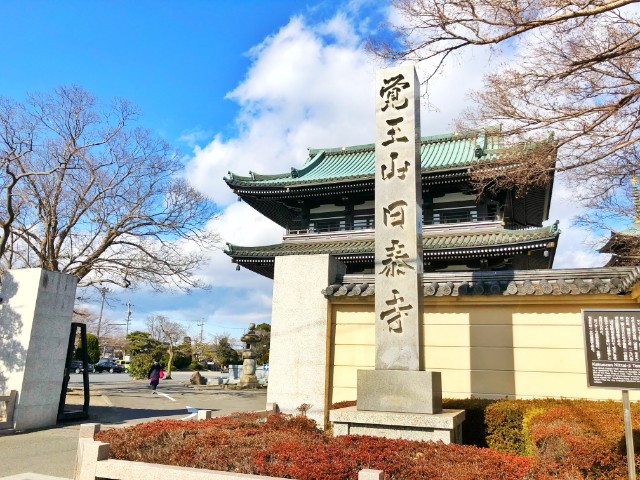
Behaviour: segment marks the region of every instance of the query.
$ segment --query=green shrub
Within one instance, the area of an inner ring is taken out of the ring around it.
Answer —
[[[175,369],[182,369],[191,368],[190,366],[192,362],[192,356],[183,354],[184,352],[176,351],[174,355],[172,364]]]
[[[525,415],[526,407],[522,402],[505,400],[494,403],[489,406],[485,412],[485,418],[487,433],[486,440],[489,447],[498,451],[519,454],[524,454],[525,450],[524,440],[522,434],[523,419]]]
[[[98,338],[94,335],[90,333],[87,333],[87,345],[88,359],[89,363],[97,363],[100,359],[100,348]],[[80,341],[76,349],[74,356],[75,360],[82,360],[82,341]]]
[[[147,379],[148,372],[154,361],[154,357],[150,354],[137,354],[131,361],[129,368],[129,373],[132,378],[139,379]]]
[[[488,447],[502,452],[520,455],[525,455],[531,451],[532,446],[527,444],[528,436],[525,430],[525,419],[529,422],[535,413],[541,413],[554,406],[566,404],[572,400],[557,399],[509,400],[505,399],[494,402],[486,407],[485,418],[487,435],[486,439]]]
[[[191,360],[193,361],[189,364],[189,369],[198,371],[203,370],[204,366],[195,360]]]
[[[535,453],[535,445],[531,436],[530,427],[530,423],[533,418],[538,415],[542,414],[545,410],[539,407],[534,407],[529,410],[524,414],[522,430],[525,454],[525,456],[533,456]]]

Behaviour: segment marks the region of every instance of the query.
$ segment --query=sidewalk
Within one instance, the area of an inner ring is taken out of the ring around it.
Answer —
[[[101,422],[109,419],[109,404],[107,398],[92,393],[89,420],[61,423],[55,427],[15,434],[0,436],[0,477],[16,476],[10,480],[44,480],[41,475],[68,478],[73,476],[74,465],[78,441],[79,427],[80,423]],[[82,404],[82,396],[76,392],[70,392],[67,396],[67,404]]]
[[[156,415],[169,412],[161,410],[137,411],[134,419],[129,409],[113,406],[109,398],[92,389],[90,411],[88,420],[60,423],[55,427],[22,433],[0,436],[0,477],[4,480],[51,480],[55,477],[70,479],[73,475],[80,423],[100,423],[117,428],[137,423],[151,421],[164,418]],[[67,395],[67,403],[82,403],[82,396],[74,392]],[[221,395],[218,400],[230,404],[234,399]],[[263,396],[256,403],[255,411],[264,407]],[[234,405],[219,405],[219,414],[228,407],[233,412]],[[186,411],[182,410],[181,416],[186,415]],[[145,418],[139,418],[142,413]]]

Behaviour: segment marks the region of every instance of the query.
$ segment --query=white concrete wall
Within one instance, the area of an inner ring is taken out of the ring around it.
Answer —
[[[267,402],[276,403],[282,412],[295,414],[297,407],[304,403],[312,405],[307,415],[315,420],[320,427],[324,426],[328,395],[329,316],[328,302],[321,292],[335,277],[340,267],[337,261],[328,255],[276,257],[273,293],[272,322],[270,356],[269,387],[267,393]]]
[[[0,393],[7,393],[12,390],[17,390],[18,398],[14,414],[14,429],[23,430],[55,425],[62,384],[66,354],[78,278],[65,274],[36,269],[11,270],[4,274],[1,293],[0,322]]]

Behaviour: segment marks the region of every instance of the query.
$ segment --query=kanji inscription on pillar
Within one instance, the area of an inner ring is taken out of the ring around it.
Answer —
[[[376,159],[375,198],[376,231],[375,238],[376,370],[420,370],[419,350],[422,307],[422,196],[420,167],[419,83],[413,65],[388,69],[378,70],[376,80],[376,136],[375,155]]]

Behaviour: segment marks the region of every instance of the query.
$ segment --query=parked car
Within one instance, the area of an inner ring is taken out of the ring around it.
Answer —
[[[71,372],[80,373],[83,371],[83,362],[80,360],[73,360],[71,363],[69,371]],[[88,364],[88,371],[90,372],[94,372],[94,365],[90,364]]]
[[[94,366],[96,372],[101,373],[106,370],[110,373],[122,373],[124,369],[121,365],[111,360],[103,360],[98,361]]]
[[[130,361],[123,360],[119,360],[117,361],[123,368],[125,373],[129,373],[130,365]]]

